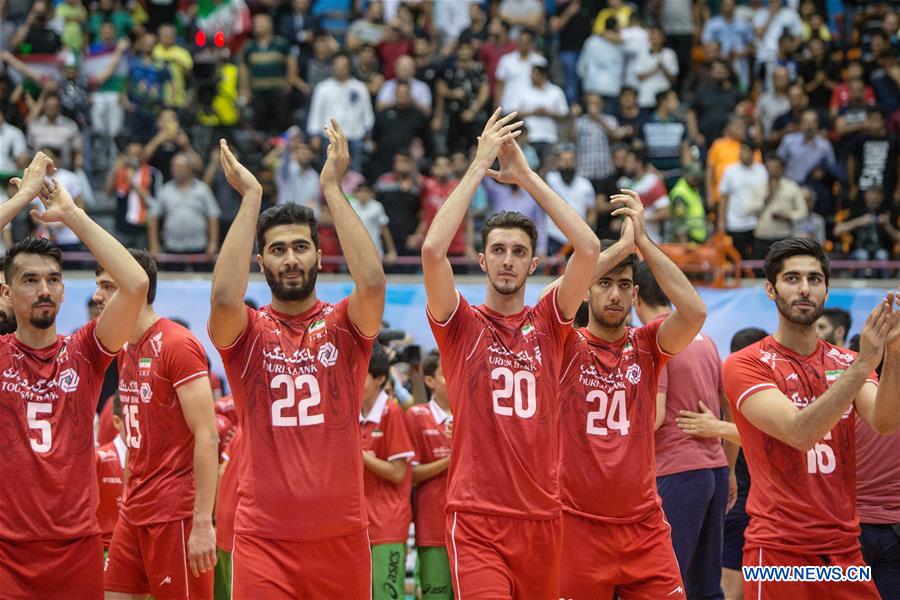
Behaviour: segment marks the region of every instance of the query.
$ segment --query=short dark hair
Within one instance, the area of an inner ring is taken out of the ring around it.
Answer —
[[[520,36],[524,34],[529,35],[532,39],[532,40],[536,39],[537,35],[535,30],[531,28],[525,27],[520,30],[519,34]]]
[[[823,248],[817,241],[806,238],[793,237],[775,242],[771,247],[764,260],[764,270],[767,280],[774,286],[777,281],[777,277],[784,267],[784,262],[788,259],[795,256],[809,256],[815,258],[819,262],[824,274],[826,287],[829,285],[830,275],[830,262]]]
[[[309,225],[311,238],[316,250],[319,243],[317,221],[315,214],[310,208],[294,203],[287,203],[266,209],[260,216],[257,225],[256,234],[259,254],[263,253],[265,245],[265,234],[270,229],[282,225]]]
[[[826,318],[833,327],[843,326],[845,331],[845,336],[849,333],[852,323],[852,318],[850,313],[846,310],[839,308],[826,308],[821,315]]]
[[[112,403],[112,414],[120,418],[123,418],[123,412],[122,408],[121,399],[118,393],[115,393],[110,400]]]
[[[149,283],[147,294],[147,304],[152,305],[155,300],[157,290],[158,268],[157,264],[155,260],[148,251],[131,248],[127,249],[131,255],[144,271],[148,278]],[[98,276],[107,271],[99,262],[95,269],[95,276]]]
[[[653,307],[667,307],[671,304],[669,299],[659,285],[646,262],[643,261],[638,264],[634,270],[634,282],[638,287],[638,296],[641,301]]]
[[[51,241],[43,238],[27,237],[7,249],[5,257],[4,272],[7,284],[10,284],[16,272],[15,265],[15,257],[22,254],[30,254],[48,256],[57,262],[61,271],[62,267],[62,251]]]
[[[178,317],[169,317],[169,320],[185,328],[186,329],[191,330],[191,326],[190,326],[189,322],[182,318]]]
[[[610,270],[609,272],[619,272],[628,267],[631,267],[634,274],[637,262],[637,257],[635,253],[630,253],[630,254]],[[600,239],[601,247],[601,252],[605,251],[614,245],[618,241],[611,239]]]
[[[487,252],[487,240],[490,233],[496,229],[518,229],[524,231],[529,237],[531,245],[532,255],[535,253],[537,241],[537,230],[535,224],[531,219],[520,213],[512,211],[502,211],[491,216],[485,221],[481,231],[482,243],[483,247]]]
[[[376,342],[372,348],[368,369],[368,373],[374,378],[384,377],[386,383],[389,374],[391,363],[391,358],[386,347],[381,344]]]
[[[730,343],[730,352],[734,353],[743,349],[748,346],[761,340],[769,335],[765,330],[754,327],[749,327],[737,331],[733,336]]]
[[[424,358],[422,363],[423,375],[427,377],[429,376],[434,377],[437,370],[440,366],[440,356],[439,351],[436,349],[429,352]]]
[[[656,105],[658,106],[665,100],[668,95],[673,94],[678,94],[675,90],[671,88],[659,92],[655,95]]]

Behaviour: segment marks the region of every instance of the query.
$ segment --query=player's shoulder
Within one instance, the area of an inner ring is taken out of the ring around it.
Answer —
[[[823,357],[826,367],[834,367],[844,369],[848,368],[855,360],[857,353],[851,350],[834,345],[823,340],[819,340],[823,351]]]
[[[114,441],[112,441],[96,448],[95,449],[95,455],[98,462],[118,461],[118,455]]]
[[[407,414],[413,417],[420,418],[426,416],[430,414],[430,410],[428,404],[415,404],[407,409]]]
[[[154,331],[150,332],[148,340],[158,351],[162,351],[176,347],[182,347],[186,344],[200,344],[199,340],[192,330],[172,320],[162,317],[154,324]]]
[[[742,364],[755,363],[763,363],[774,368],[775,364],[778,359],[778,354],[777,349],[772,346],[770,342],[771,335],[749,345],[742,349],[732,353],[725,359],[724,366],[728,367]]]

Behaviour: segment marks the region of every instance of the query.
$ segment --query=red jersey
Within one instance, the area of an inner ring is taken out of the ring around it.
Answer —
[[[526,307],[517,314],[504,316],[483,305],[472,307],[461,294],[456,308],[445,323],[437,323],[429,313],[428,318],[439,348],[454,418],[454,449],[449,469],[447,512],[471,512],[526,519],[550,519],[559,517],[560,506],[557,457],[559,407],[558,394],[563,342],[572,324],[561,317],[554,292],[543,297],[534,307]]]
[[[113,402],[111,397],[107,401],[99,415],[96,438],[97,437],[96,443],[100,446],[110,443],[119,435],[113,423]]]
[[[422,177],[421,204],[422,218],[426,234],[440,208],[449,197],[458,184],[457,180],[451,179],[444,183],[440,183],[435,177]],[[447,254],[453,256],[459,256],[464,254],[466,249],[465,231],[466,225],[464,221],[460,226],[451,242]]]
[[[219,439],[218,450],[219,461],[220,463],[224,462],[225,451],[229,444],[234,434],[235,426],[229,418],[219,413],[215,413],[216,426],[217,434]]]
[[[217,414],[221,414],[225,416],[235,425],[238,423],[238,417],[234,402],[233,396],[229,395],[214,401],[214,410]]]
[[[96,449],[96,469],[99,488],[99,506],[97,514],[102,532],[104,548],[108,549],[110,545],[114,528],[117,522],[123,498],[124,486],[124,471],[126,455],[126,446],[118,435],[113,441]]]
[[[657,336],[662,320],[657,320],[641,328],[627,327],[625,335],[617,341],[607,342],[596,337],[585,328],[574,331],[566,341],[561,389],[560,489],[564,510],[583,517],[611,523],[631,523],[643,520],[651,513],[659,510],[660,503],[656,487],[654,433],[658,373],[670,356],[659,348]]]
[[[857,497],[856,504],[860,522],[868,524],[900,524],[900,458],[900,430],[888,436],[881,435],[871,429],[865,421],[857,419],[855,431],[856,435]]]
[[[815,351],[808,356],[803,356],[779,344],[771,335],[728,357],[724,366],[725,391],[732,406],[752,482],[746,507],[751,519],[745,533],[745,548],[761,546],[807,553],[840,553],[859,549],[859,525],[856,513],[855,412],[852,405],[830,432],[808,452],[802,452],[764,433],[752,425],[741,413],[741,404],[745,398],[768,388],[778,389],[801,410],[816,401],[854,360],[856,354],[820,340]],[[877,376],[873,373],[870,380],[877,384]]]
[[[443,410],[433,399],[427,404],[421,404],[410,407],[407,412],[410,433],[416,452],[413,465],[428,464],[450,456],[451,448],[450,428],[453,416]],[[413,509],[415,522],[416,547],[445,547],[447,483],[449,473],[444,472],[418,484],[416,490]]]
[[[238,483],[240,471],[240,442],[242,435],[240,426],[237,426],[229,444],[223,454],[224,470],[220,479],[215,512],[216,526],[216,543],[218,548],[228,552],[233,552],[234,536],[234,521],[238,500]]]
[[[401,484],[395,484],[364,468],[363,474],[367,513],[369,521],[368,529],[370,544],[405,543],[408,537],[409,525],[412,519],[412,512],[410,504],[411,482],[411,469],[408,465]],[[415,453],[407,431],[404,410],[383,391],[376,400],[367,416],[360,415],[361,450],[374,452],[377,458],[387,461],[400,459],[411,460]]]
[[[235,520],[235,532],[288,541],[313,541],[349,535],[366,529],[361,449],[358,420],[373,338],[365,337],[348,318],[348,298],[335,305],[319,301],[302,315],[284,315],[267,306],[257,310],[247,308],[248,326],[231,346],[219,348],[244,432],[240,499]]]
[[[193,435],[184,418],[176,388],[208,375],[206,355],[201,344],[189,330],[165,318],[160,318],[146,330],[137,344],[126,343],[120,352],[118,360],[120,384],[119,389],[129,451],[129,474],[121,517],[130,523],[140,525],[167,522],[192,517],[194,502],[194,442]]]
[[[94,415],[106,368],[115,356],[103,349],[95,334],[96,321],[91,321],[71,336],[57,336],[55,344],[37,350],[23,344],[12,334],[0,336],[0,481],[0,538],[10,541],[57,541],[99,534],[100,530],[96,515],[98,503],[94,449]]]

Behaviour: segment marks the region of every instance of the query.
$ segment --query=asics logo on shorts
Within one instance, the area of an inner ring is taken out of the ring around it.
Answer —
[[[684,594],[684,590],[682,586],[679,586],[674,589],[668,594],[667,593],[667,597],[677,593],[682,595]]]
[[[159,585],[165,585],[172,584],[173,582],[172,577],[168,576],[161,581]]]

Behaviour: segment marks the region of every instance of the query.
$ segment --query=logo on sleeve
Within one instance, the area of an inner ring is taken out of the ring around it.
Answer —
[[[337,348],[330,342],[327,342],[320,347],[317,355],[317,359],[321,365],[327,368],[335,365],[337,361],[339,352]]]
[[[57,385],[63,392],[70,393],[76,391],[80,380],[78,373],[74,369],[70,368],[60,373],[57,379]]]
[[[163,344],[163,332],[160,331],[156,334],[150,339],[150,344],[155,356],[159,356],[162,350]]]

